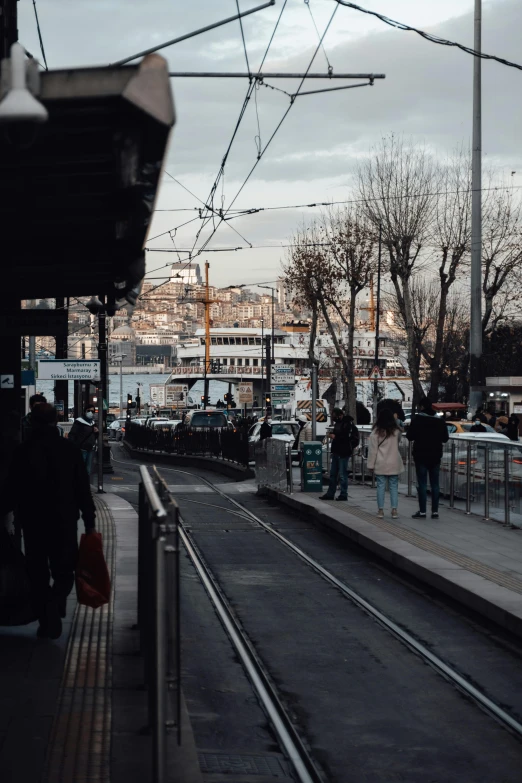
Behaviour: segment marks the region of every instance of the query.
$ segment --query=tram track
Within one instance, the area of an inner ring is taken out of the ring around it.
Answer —
[[[161,466],[160,471],[187,476],[194,482],[207,485],[211,492],[227,504],[211,503],[209,495],[205,495],[205,501],[184,496],[183,502],[234,515],[238,518],[252,522],[266,532],[367,615],[442,677],[517,738],[522,739],[522,722],[459,671],[433,652],[345,581],[337,576],[297,544],[204,476],[181,469]],[[197,543],[191,523],[182,515],[180,533],[188,555],[229,636],[283,747],[294,766],[298,780],[310,782],[324,781],[325,777],[310,754],[306,740],[302,740],[299,732],[283,703],[287,700],[281,697],[272,683],[270,671],[262,661],[223,589],[218,578],[209,564],[204,551]]]

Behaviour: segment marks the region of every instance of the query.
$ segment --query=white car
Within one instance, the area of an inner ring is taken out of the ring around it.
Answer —
[[[288,443],[294,443],[299,431],[299,426],[298,422],[293,420],[279,421],[272,420],[271,424],[272,430],[272,438]],[[260,439],[260,433],[262,422],[261,420],[251,427],[248,434],[250,456],[253,460],[254,446]]]

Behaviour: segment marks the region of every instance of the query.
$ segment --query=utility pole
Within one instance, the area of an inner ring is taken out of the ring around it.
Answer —
[[[313,361],[311,371],[312,397],[312,418],[311,422],[312,430],[312,441],[317,441],[317,372],[317,365]]]
[[[265,354],[264,350],[265,346],[264,331],[264,319],[261,319],[261,400],[260,402],[261,412],[262,414],[265,407],[265,374],[264,366],[265,368]]]
[[[104,297],[99,297],[103,305],[98,314],[99,335],[98,350],[98,357],[100,361],[100,388],[98,394],[98,480],[98,493],[104,493],[103,484],[103,450],[104,442],[103,438],[104,432],[104,417],[103,406],[106,389],[107,372],[106,371],[107,350],[106,335],[106,318],[105,301]]]
[[[482,404],[482,389],[483,382],[482,373],[482,266],[481,253],[482,249],[481,202],[482,196],[481,179],[481,58],[475,55],[473,69],[473,125],[472,148],[472,209],[471,232],[471,291],[470,314],[470,384],[469,409],[473,414]],[[481,30],[482,0],[475,0],[474,23],[474,50],[481,52]]]
[[[68,395],[69,385],[67,380],[60,380],[55,382],[55,401],[59,404],[63,404],[63,420],[66,421],[68,417],[66,414],[68,414],[69,400]],[[55,359],[67,359],[67,336],[58,335],[56,339]],[[65,310],[65,301],[64,297],[57,297],[55,301],[55,310]]]
[[[265,345],[266,367],[266,379],[267,377],[266,389],[267,389],[265,397],[266,409],[266,415],[272,415],[271,387],[271,342],[270,337],[268,334],[265,339],[266,343]]]
[[[208,374],[210,370],[210,309],[209,288],[209,264],[208,260],[205,264],[205,297],[204,301],[205,309],[205,360],[204,383],[204,409],[209,405],[209,383]]]
[[[381,284],[381,272],[382,250],[382,224],[379,224],[378,264],[377,279],[377,308],[374,320],[375,330],[375,358],[374,366],[379,367],[379,345],[380,323],[380,306]],[[373,390],[373,423],[375,424],[377,417],[378,387],[378,379],[374,377]]]

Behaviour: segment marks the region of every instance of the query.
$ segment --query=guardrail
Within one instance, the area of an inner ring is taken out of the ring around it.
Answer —
[[[248,466],[249,452],[247,432],[241,430],[233,430],[229,428],[192,428],[181,424],[175,427],[170,426],[151,428],[130,422],[126,427],[125,439],[134,449],[187,455],[208,456],[234,462],[244,466]]]
[[[492,440],[463,434],[450,436],[448,443],[444,444],[440,470],[440,481],[441,497],[448,499],[450,508],[460,508],[468,514],[479,514],[486,520],[491,519],[503,522],[507,526],[522,527],[522,443],[499,439]],[[361,441],[352,458],[352,480],[374,485],[374,477],[369,475],[367,468],[368,439],[371,432],[371,426],[359,426]],[[402,437],[399,447],[405,468],[399,479],[400,489],[409,496],[414,495],[415,465],[412,453],[412,446],[406,438]]]
[[[144,659],[145,682],[148,692],[148,722],[152,737],[152,783],[167,783],[167,738],[172,729],[177,729],[177,742],[181,744],[181,684],[180,621],[180,589],[178,508],[156,468],[152,468],[152,478],[146,466],[140,466],[139,501],[138,572],[138,626],[140,634],[140,649]]]

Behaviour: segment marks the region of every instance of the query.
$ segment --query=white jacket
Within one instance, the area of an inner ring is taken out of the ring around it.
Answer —
[[[400,474],[404,469],[404,465],[399,450],[399,443],[401,435],[400,431],[396,430],[391,436],[387,437],[383,434],[373,429],[369,439],[368,458],[367,466],[374,471],[376,475],[392,476]]]

